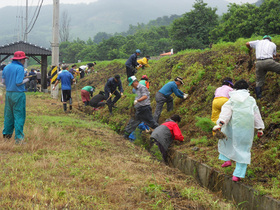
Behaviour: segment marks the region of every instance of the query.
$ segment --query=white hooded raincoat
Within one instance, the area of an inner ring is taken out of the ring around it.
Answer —
[[[218,149],[219,153],[225,156],[230,159],[235,161],[239,163],[250,164],[251,158],[251,153],[250,151],[252,146],[254,135],[254,128],[259,129],[264,129],[264,124],[259,111],[258,107],[254,98],[250,96],[249,92],[243,89],[241,90],[235,90],[229,93],[230,98],[222,107],[221,113],[217,122],[217,124],[222,120],[225,124],[221,130],[227,137],[226,139],[219,140]]]

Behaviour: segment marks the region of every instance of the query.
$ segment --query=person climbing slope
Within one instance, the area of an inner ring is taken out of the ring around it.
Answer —
[[[216,89],[214,96],[214,99],[212,103],[212,112],[211,121],[215,123],[216,125],[216,121],[218,120],[221,110],[222,105],[227,102],[229,98],[229,92],[233,90],[233,86],[232,79],[228,77],[227,77],[222,80],[222,86]]]
[[[172,110],[173,110],[173,97],[170,95],[173,93],[178,97],[184,99],[188,98],[188,94],[183,93],[179,88],[183,84],[183,79],[180,77],[176,77],[174,81],[171,81],[166,84],[157,92],[155,97],[156,99],[156,109],[154,113],[154,119],[157,123],[159,120],[159,118],[161,114],[164,103],[167,103],[167,110],[168,112]]]
[[[138,48],[127,60],[125,64],[126,65],[126,69],[127,79],[132,76],[136,74],[137,72],[136,67],[140,64],[137,61],[137,56],[139,56],[141,52]],[[141,64],[140,67],[142,66]]]
[[[225,161],[222,165],[222,167],[227,167],[231,166],[231,160],[236,161],[236,167],[233,173],[232,181],[239,181],[245,177],[247,166],[251,161],[251,153],[250,151],[252,146],[254,135],[254,128],[258,129],[258,137],[263,135],[264,124],[262,119],[260,113],[259,109],[254,98],[250,96],[248,90],[249,84],[244,80],[238,80],[233,87],[233,91],[229,93],[230,98],[223,106],[216,126],[214,126],[213,131],[217,131],[219,128],[225,134],[227,138],[219,140],[218,146],[218,150],[220,154],[218,159]]]
[[[135,114],[134,118],[131,118],[128,124],[125,128],[124,136],[122,136],[126,139],[129,139],[129,135],[134,131],[141,122],[143,122],[149,126],[150,128],[155,129],[158,125],[158,123],[153,119],[151,106],[150,105],[150,93],[146,87],[138,82],[137,78],[134,76],[132,76],[128,78],[129,86],[131,86],[136,90],[136,94],[134,102],[134,106],[136,111]]]

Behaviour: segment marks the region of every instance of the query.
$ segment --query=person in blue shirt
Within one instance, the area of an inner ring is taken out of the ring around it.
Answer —
[[[110,114],[112,114],[112,107],[116,108],[115,103],[120,99],[123,94],[124,91],[122,85],[121,80],[119,75],[115,75],[115,76],[108,79],[106,84],[105,85],[104,90],[106,99]],[[112,97],[113,93],[115,96],[112,102]],[[120,93],[117,91],[117,87],[119,89]]]
[[[137,73],[136,66],[140,65],[139,64],[137,61],[137,56],[139,56],[141,52],[139,49],[137,49],[134,54],[131,55],[128,59],[125,64],[126,66],[127,79],[132,76],[136,74]],[[139,66],[142,67],[142,65]]]
[[[67,102],[69,99],[69,105],[70,103],[69,109],[72,110],[72,103],[71,90],[71,86],[73,82],[75,82],[74,76],[68,71],[69,66],[67,65],[63,65],[62,68],[62,72],[58,74],[57,80],[55,84],[54,85],[53,90],[55,90],[55,88],[59,81],[61,81],[62,97],[61,101],[63,102],[63,107],[65,113],[67,110]]]
[[[23,51],[16,51],[14,54],[13,61],[5,67],[2,73],[2,81],[5,86],[6,84],[5,110],[4,108],[4,120],[3,139],[11,139],[14,129],[15,131],[15,144],[21,144],[24,139],[24,135],[23,130],[26,117],[26,97],[24,92],[25,90],[25,83],[29,81],[29,79],[24,79],[24,69],[25,59],[28,59]]]
[[[184,85],[183,80],[181,77],[177,77],[174,81],[169,82],[162,87],[156,94],[155,99],[156,97],[156,109],[153,117],[156,122],[158,122],[161,114],[164,103],[167,103],[167,111],[169,111],[173,110],[173,97],[170,95],[173,93],[178,97],[184,99],[188,98],[188,94],[186,94],[179,90],[179,88],[183,83]]]

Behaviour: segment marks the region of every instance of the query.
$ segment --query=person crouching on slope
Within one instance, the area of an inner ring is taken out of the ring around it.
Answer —
[[[183,141],[184,137],[181,132],[179,127],[178,124],[181,120],[181,116],[174,114],[176,115],[172,115],[170,119],[168,119],[162,124],[155,129],[152,133],[150,139],[152,146],[154,142],[156,143],[159,149],[162,154],[163,159],[166,164],[168,164],[168,149],[171,144],[174,140]]]
[[[251,161],[251,153],[250,151],[252,146],[254,135],[254,128],[258,129],[258,137],[261,137],[263,134],[264,124],[260,114],[260,112],[255,99],[251,97],[247,89],[249,87],[248,83],[244,80],[238,80],[233,87],[233,91],[229,93],[230,98],[223,106],[216,126],[214,126],[213,131],[217,131],[219,128],[228,138],[219,140],[218,146],[218,150],[220,154],[218,159],[225,161],[222,165],[222,167],[226,167],[231,166],[231,160],[236,161],[236,167],[233,174],[232,181],[240,181],[240,179],[245,177],[247,166]]]
[[[85,106],[89,105],[90,97],[91,96],[92,98],[93,94],[94,90],[95,92],[95,87],[93,86],[86,86],[82,88],[81,93],[81,97],[83,102]]]
[[[182,99],[186,99],[188,96],[188,94],[183,93],[180,89],[179,91],[179,87],[184,84],[183,82],[183,78],[179,77],[176,77],[174,81],[171,81],[166,84],[157,92],[155,97],[156,101],[156,109],[153,116],[155,121],[158,122],[161,114],[164,103],[167,103],[167,110],[168,112],[172,110],[173,110],[173,97],[170,95],[173,93],[178,97]]]

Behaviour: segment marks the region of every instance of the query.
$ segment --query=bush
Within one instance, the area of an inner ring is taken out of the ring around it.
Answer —
[[[208,132],[212,132],[213,125],[214,126],[216,125],[210,120],[212,119],[206,118],[196,117],[197,123],[195,125],[203,130],[203,131]]]

